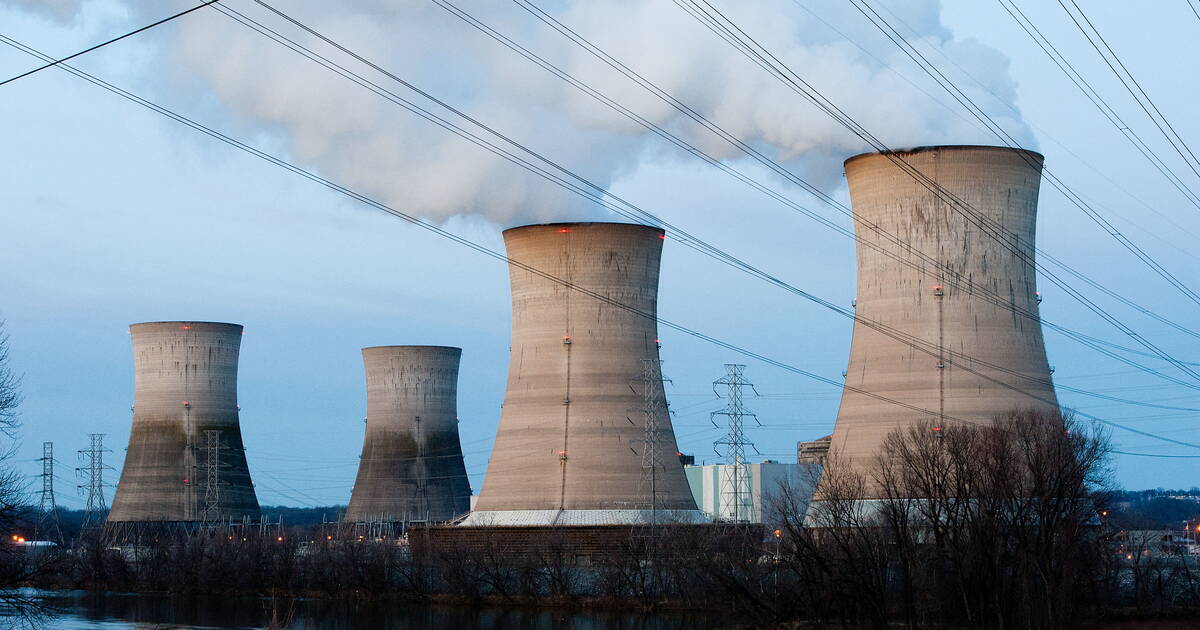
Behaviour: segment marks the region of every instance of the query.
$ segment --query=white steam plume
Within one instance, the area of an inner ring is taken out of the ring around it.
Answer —
[[[173,58],[189,77],[199,76],[232,114],[245,123],[281,135],[296,159],[344,184],[396,206],[435,219],[477,213],[498,224],[594,216],[601,211],[581,199],[448,133],[285,49],[210,9],[180,20],[170,42]],[[334,2],[297,0],[277,5],[296,18],[604,187],[645,161],[694,159],[473,29],[428,0]],[[871,148],[726,44],[668,0],[565,1],[545,10],[730,132],[830,192],[837,187],[843,158]],[[765,0],[714,4],[891,147],[967,143],[996,144],[996,139],[975,126],[961,109],[953,115],[855,45],[861,45],[944,102],[953,103],[868,22],[843,0]],[[453,0],[455,4],[614,99],[719,158],[739,162],[743,155],[541,23],[514,3]],[[1016,95],[1006,56],[972,39],[958,39],[942,24],[937,0],[886,3],[897,17],[882,13],[1024,146],[1032,145],[1031,134],[1011,108]],[[228,4],[442,115],[450,115],[246,0]],[[142,21],[189,3],[131,2]],[[930,48],[939,49],[986,86],[984,91]],[[63,15],[74,14],[66,0],[41,1]]]

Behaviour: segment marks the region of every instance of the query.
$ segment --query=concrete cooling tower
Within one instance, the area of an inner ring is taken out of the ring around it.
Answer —
[[[348,522],[379,521],[393,522],[446,521],[469,510],[471,491],[465,470],[458,429],[457,404],[457,385],[461,348],[434,346],[386,346],[363,348],[367,393],[367,418],[365,438],[357,478],[344,520]]]
[[[932,354],[920,351],[859,321],[855,322],[844,391],[829,454],[852,467],[867,474],[886,435],[895,429],[924,422],[950,422],[949,417],[982,424],[1014,409],[1058,410],[1043,343],[1033,262],[1036,212],[1043,157],[1035,152],[1000,147],[940,146],[890,154],[916,169],[946,193],[933,192],[882,153],[865,154],[850,158],[844,163],[859,237],[879,248],[857,244],[857,316],[919,339]],[[965,213],[978,213],[998,227],[999,239],[984,233]],[[915,410],[853,391],[851,387],[911,405]],[[899,244],[880,234],[898,236]]]
[[[508,383],[497,437],[477,507],[462,525],[599,525],[702,521],[684,476],[665,404],[647,405],[647,400],[664,401],[662,381],[656,369],[659,357],[655,315],[663,231],[643,225],[600,223],[563,223],[520,227],[504,231],[512,291],[512,335]],[[646,408],[659,429],[653,433],[659,455],[646,464]],[[578,288],[567,288],[557,278]],[[647,364],[653,377],[645,378]]]
[[[108,522],[212,522],[260,516],[259,507],[247,465],[240,429],[237,396],[237,368],[243,327],[235,324],[200,322],[158,322],[134,324],[130,327],[135,367],[135,395],[132,430],[121,476],[108,518]]]

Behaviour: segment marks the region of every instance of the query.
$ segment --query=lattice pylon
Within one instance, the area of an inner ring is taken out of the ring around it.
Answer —
[[[76,468],[77,473],[84,479],[85,483],[78,486],[80,490],[86,493],[85,512],[83,518],[83,527],[87,527],[102,514],[107,510],[104,494],[103,472],[107,467],[103,462],[103,454],[110,451],[104,448],[103,443],[104,434],[89,434],[91,447],[77,451],[80,461],[86,465]]]
[[[720,488],[719,517],[739,522],[752,521],[754,507],[748,463],[746,459],[746,447],[754,448],[754,444],[745,438],[744,427],[746,419],[754,419],[757,423],[757,416],[744,408],[743,401],[743,388],[750,387],[753,391],[754,385],[744,378],[745,364],[726,364],[726,376],[714,382],[714,391],[721,397],[718,386],[725,385],[727,403],[725,409],[712,412],[713,424],[717,416],[726,416],[728,429],[726,436],[714,442],[714,451],[728,461],[727,473],[720,476]]]
[[[642,477],[640,483],[641,503],[652,512],[652,522],[657,522],[658,502],[660,491],[658,486],[659,476],[664,468],[662,460],[663,444],[667,424],[664,420],[667,413],[667,407],[662,392],[662,383],[667,381],[662,376],[660,359],[643,359],[643,372],[638,381],[642,387],[643,401],[642,412],[644,423],[644,433],[642,443]]]
[[[43,442],[43,457],[38,460],[42,462],[43,469],[40,476],[42,480],[42,489],[39,504],[39,519],[37,529],[37,535],[41,538],[48,538],[56,542],[63,543],[57,508],[54,487],[54,469],[55,461],[53,453],[53,442]]]

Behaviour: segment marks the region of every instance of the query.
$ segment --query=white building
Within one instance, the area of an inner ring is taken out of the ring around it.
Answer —
[[[804,515],[822,466],[812,463],[782,463],[768,460],[763,462],[745,464],[744,468],[749,480],[739,485],[748,490],[747,496],[742,498],[741,519],[735,518],[734,511],[735,502],[733,476],[735,466],[728,464],[692,465],[685,466],[686,476],[697,505],[709,517],[720,520],[745,520],[758,523],[771,523],[777,520],[778,506],[790,496],[797,514]]]

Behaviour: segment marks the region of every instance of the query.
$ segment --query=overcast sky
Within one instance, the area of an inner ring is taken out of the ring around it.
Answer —
[[[481,487],[503,395],[509,338],[508,274],[502,263],[398,220],[214,140],[53,68],[0,87],[0,315],[11,338],[13,368],[23,376],[21,468],[35,474],[42,441],[54,441],[60,465],[59,501],[78,508],[73,469],[90,432],[104,433],[118,472],[128,438],[133,382],[127,325],[150,320],[214,320],[245,324],[239,390],[247,455],[262,504],[323,505],[347,502],[361,446],[365,402],[360,347],[387,344],[437,344],[463,347],[460,402],[462,440],[472,485]],[[501,228],[544,220],[624,220],[485,152],[208,8],[80,58],[76,67],[333,180],[498,250]],[[853,242],[648,133],[426,0],[330,3],[304,0],[279,5],[294,17],[610,191],[823,298],[848,306],[854,295]],[[1200,289],[1197,250],[1200,214],[1049,61],[997,2],[869,0],[880,13],[1022,145],[1043,152],[1052,171],[1186,285]],[[841,161],[869,147],[742,57],[669,0],[536,3],[634,70],[844,202]],[[840,0],[713,3],[889,146],[998,142],[855,9]],[[836,380],[847,361],[851,321],[717,264],[668,239],[664,252],[660,316]],[[714,458],[709,412],[721,407],[710,386],[728,362],[744,362],[761,396],[747,401],[763,425],[748,431],[765,458],[794,459],[795,443],[831,432],[840,391],[665,329],[662,357],[680,445],[701,460]],[[1183,140],[1200,142],[1194,60],[1200,55],[1200,19],[1181,1],[1079,3]],[[843,216],[748,161],[512,3],[455,1],[475,17],[634,111],[830,220],[849,226]],[[1181,409],[1164,410],[1059,392],[1065,405],[1160,436],[1200,444],[1200,392],[1148,375],[1048,330],[1047,348],[1058,383]],[[1197,305],[1150,271],[1059,193],[1043,185],[1038,228],[1039,247],[1141,307],[1186,326],[1200,327]],[[176,2],[0,0],[0,34],[57,58],[188,7]],[[1179,158],[1057,3],[1017,0],[1033,22],[1187,185],[1200,190],[1200,179]],[[1200,485],[1199,460],[1122,455],[1115,458],[1117,480],[1128,488]],[[1200,363],[1200,341],[1076,281],[1087,296],[1180,360]],[[438,108],[246,0],[222,2],[423,106]],[[1127,348],[1135,342],[1044,281],[1043,317]],[[1114,429],[1111,438],[1121,451],[1162,456],[1200,455],[1200,450]],[[0,81],[41,63],[9,46],[0,45]],[[1182,375],[1157,358],[1121,353],[1144,365]]]

